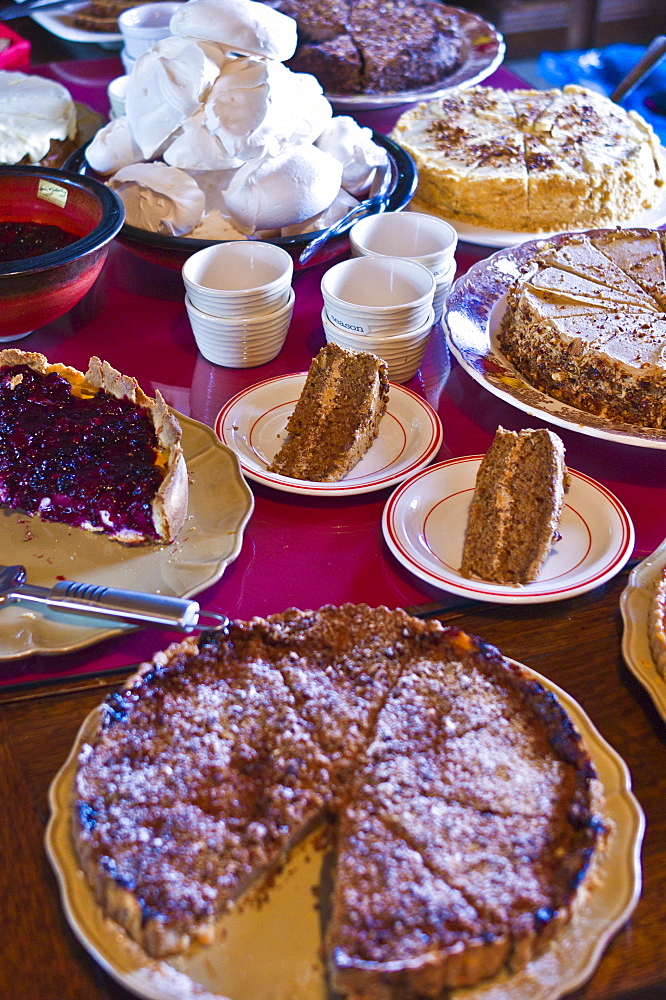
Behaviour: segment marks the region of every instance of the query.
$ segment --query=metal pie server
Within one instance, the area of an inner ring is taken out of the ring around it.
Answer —
[[[81,615],[106,621],[174,629],[186,632],[222,631],[231,621],[225,616],[212,613],[201,613],[197,601],[68,581],[57,582],[52,588],[35,586],[26,583],[26,570],[22,565],[0,566],[0,609],[7,604],[21,603],[48,609],[55,612]]]

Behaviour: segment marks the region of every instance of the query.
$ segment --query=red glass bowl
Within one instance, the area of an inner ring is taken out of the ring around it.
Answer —
[[[62,170],[30,166],[0,166],[0,222],[29,222],[57,226],[76,237],[75,241],[61,249],[31,257],[0,263],[0,342],[19,338],[63,315],[79,302],[95,281],[107,257],[110,243],[122,227],[125,215],[122,203],[116,194],[98,180]]]
[[[198,239],[154,233],[126,224],[119,235],[118,242],[133,253],[153,263],[180,270],[186,259],[197,251],[222,241]],[[381,133],[373,131],[373,140],[387,151],[392,173],[391,182],[382,207],[388,211],[399,211],[406,207],[415,192],[418,177],[415,164],[411,157],[400,145]],[[311,233],[290,237],[276,237],[267,241],[282,247],[290,253],[294,260],[294,269],[317,265],[336,258],[347,251],[349,247],[348,229],[335,239],[331,239],[307,264],[301,265],[298,258],[307,245],[317,234]],[[79,172],[84,176],[96,176],[87,163],[85,156],[86,146],[82,146],[69,157],[64,166],[69,170]]]

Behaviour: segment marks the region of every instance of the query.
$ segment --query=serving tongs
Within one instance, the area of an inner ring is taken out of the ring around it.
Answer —
[[[216,632],[224,629],[231,623],[226,616],[213,613],[202,613],[196,601],[70,581],[57,582],[52,588],[36,586],[26,583],[26,570],[22,565],[0,566],[0,609],[6,605],[20,603],[47,609],[54,612],[82,615],[90,618],[127,624],[159,627],[188,632]]]

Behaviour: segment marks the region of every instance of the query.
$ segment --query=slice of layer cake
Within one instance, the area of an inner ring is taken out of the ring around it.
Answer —
[[[187,473],[180,440],[182,430],[158,391],[151,400],[134,381],[93,356],[86,373],[58,364],[50,364],[44,355],[11,349],[0,352],[0,503],[47,521],[58,522],[101,533],[123,543],[170,542],[175,538],[186,518],[188,493]]]
[[[564,448],[560,437],[547,429],[510,431],[498,426],[496,435],[478,470],[473,497],[468,516],[461,570],[463,576],[480,578],[499,584],[524,585],[536,579],[558,536],[558,529],[568,477],[564,459]]]
[[[336,482],[343,478],[364,455],[377,435],[380,421],[386,409],[389,388],[387,364],[372,353],[346,350],[334,344],[327,344],[312,361],[303,389],[286,427],[287,437],[269,467],[269,471],[295,479],[324,482]]]

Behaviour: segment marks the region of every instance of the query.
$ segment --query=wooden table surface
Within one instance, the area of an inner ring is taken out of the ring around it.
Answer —
[[[621,650],[622,625],[618,602],[629,575],[626,569],[607,584],[581,596],[560,602],[520,606],[461,602],[439,613],[440,619],[483,637],[508,655],[542,673],[574,697],[630,769],[635,794],[647,818],[642,852],[643,890],[632,917],[609,944],[589,981],[570,996],[575,1000],[666,1000],[666,727],[649,697],[623,662]],[[80,725],[88,713],[133,670],[128,656],[121,667],[94,674],[63,675],[59,681],[0,690],[0,902],[2,909],[2,933],[0,937],[0,998],[10,1000],[106,1000],[131,997],[85,951],[67,924],[57,884],[44,849],[49,785],[68,754]],[[54,348],[75,364],[91,333],[55,324]],[[663,453],[655,456],[655,465],[638,486],[660,483],[664,477]],[[639,457],[631,453],[627,466],[635,469]],[[195,364],[184,352],[176,361]],[[154,365],[166,363],[153,352]],[[471,416],[465,426],[475,431]]]
[[[666,728],[647,695],[624,664],[621,654],[622,625],[617,603],[628,576],[626,570],[603,588],[565,602],[518,607],[476,604],[439,616],[442,621],[459,626],[497,645],[505,654],[531,666],[569,692],[594,721],[601,734],[624,759],[632,775],[634,790],[648,822],[642,850],[644,890],[632,917],[609,944],[595,973],[583,988],[570,995],[573,1000],[664,1000],[666,991]],[[0,941],[0,997],[15,1000],[106,1000],[131,997],[81,947],[68,925],[61,906],[56,881],[43,848],[49,785],[68,754],[82,720],[123,678],[72,679],[57,686],[38,686],[22,691],[0,692],[0,895],[4,929]]]

